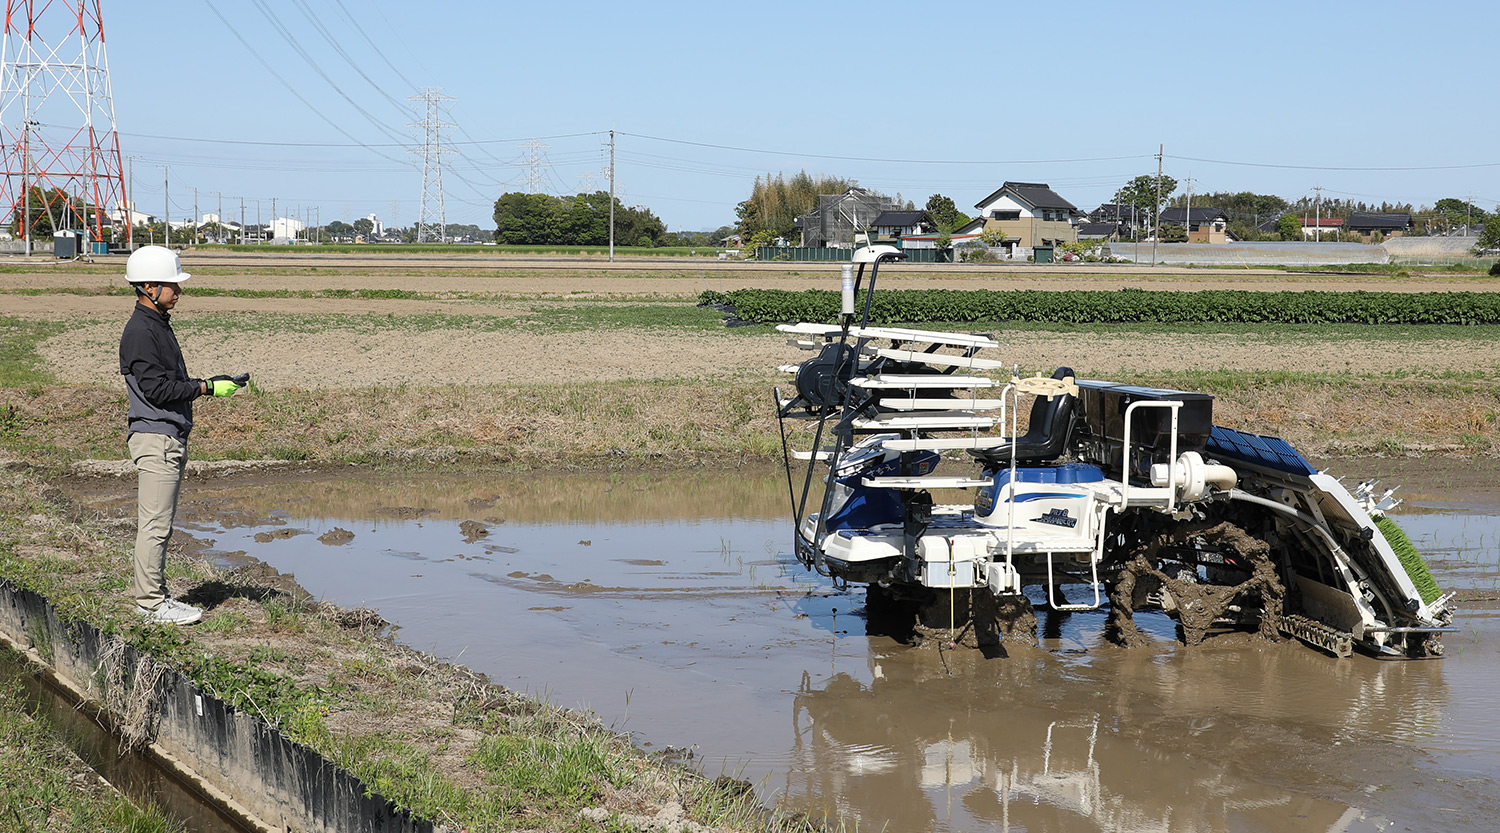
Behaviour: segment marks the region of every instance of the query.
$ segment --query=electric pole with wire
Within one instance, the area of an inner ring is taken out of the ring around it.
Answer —
[[[1321,205],[1321,192],[1324,186],[1313,186],[1316,193],[1315,202],[1315,216],[1314,220],[1315,230],[1315,242],[1321,242],[1321,215],[1320,211]]]
[[[614,210],[615,196],[615,131],[610,129],[609,134],[609,256],[609,262],[614,262],[615,234]]]
[[[1152,260],[1154,266],[1157,261],[1157,245],[1160,235],[1161,189],[1161,183],[1163,172],[1164,143],[1159,145],[1159,150],[1156,156],[1158,163],[1158,171],[1156,180],[1155,207],[1153,214]]]
[[[442,103],[457,100],[442,93],[440,88],[426,88],[420,95],[409,97],[408,100],[425,102],[425,111],[422,121],[410,123],[411,127],[421,127],[424,141],[420,147],[408,149],[409,153],[421,153],[423,161],[423,184],[416,228],[416,243],[427,242],[432,233],[435,215],[438,242],[446,242],[446,224],[442,180],[442,158],[445,153],[455,153],[453,149],[442,146],[441,128],[454,126],[439,119],[439,109]]]

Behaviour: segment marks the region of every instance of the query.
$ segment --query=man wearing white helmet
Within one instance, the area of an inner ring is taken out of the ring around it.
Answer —
[[[156,622],[187,625],[201,620],[202,610],[169,597],[165,580],[165,560],[187,458],[187,440],[193,424],[192,401],[201,396],[230,397],[248,381],[248,377],[215,376],[208,379],[190,378],[169,317],[181,296],[181,284],[191,276],[181,271],[179,255],[161,246],[145,246],[133,253],[126,263],[126,278],[136,292],[134,310],[122,333],[120,345],[120,370],[125,380],[129,401],[127,446],[138,470],[138,531],[135,545],[133,593],[138,612]]]

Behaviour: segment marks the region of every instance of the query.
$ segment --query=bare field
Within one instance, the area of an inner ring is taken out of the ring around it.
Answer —
[[[174,315],[192,373],[251,372],[266,407],[292,408],[290,415],[262,414],[255,420],[295,429],[300,411],[325,393],[424,388],[423,407],[392,435],[375,422],[356,420],[330,436],[370,436],[370,449],[381,454],[441,429],[455,448],[472,444],[494,453],[523,452],[470,425],[442,419],[444,409],[498,409],[519,427],[540,419],[553,428],[499,431],[565,457],[600,449],[666,452],[683,423],[739,425],[736,443],[776,431],[766,415],[769,386],[786,380],[774,368],[807,357],[765,328],[718,328],[712,315],[684,308],[702,289],[829,287],[836,282],[837,264],[742,264],[667,260],[613,265],[565,258],[485,259],[485,274],[473,274],[476,258],[208,257],[190,254],[185,268],[197,271]],[[1500,338],[1493,328],[1372,328],[1367,338],[1360,331],[1268,326],[1227,332],[1134,332],[1114,328],[1074,331],[1033,328],[999,331],[997,357],[1028,375],[1068,364],[1081,377],[1172,383],[1173,377],[1219,374],[1230,382],[1206,383],[1227,422],[1294,440],[1313,453],[1359,453],[1394,447],[1481,451],[1499,445]],[[88,401],[117,394],[117,337],[132,304],[128,296],[101,294],[121,279],[100,263],[24,273],[0,271],[0,316],[55,322],[63,327],[35,349],[59,387],[37,397],[0,396],[39,418],[53,397],[81,385],[95,388]],[[1409,279],[1172,270],[1031,267],[975,270],[898,266],[882,276],[880,285],[1180,289],[1497,290],[1500,280],[1446,276]],[[401,289],[424,293],[419,299],[194,295],[193,288],[282,290]],[[233,456],[253,455],[284,433],[249,429],[235,441]],[[560,422],[547,409],[593,384],[621,389],[592,395]],[[630,426],[658,425],[623,439],[599,434],[623,417]],[[57,449],[88,444],[53,418]],[[329,447],[299,448],[299,459],[361,455]],[[114,411],[105,404],[94,431],[112,432]],[[656,323],[685,312],[692,326]],[[619,318],[587,318],[602,310],[624,311]],[[1245,374],[1285,377],[1247,383]],[[40,282],[60,291],[29,294]],[[697,397],[684,412],[681,396]]]
[[[265,386],[309,388],[407,384],[545,384],[561,378],[609,381],[761,372],[800,357],[776,334],[629,328],[547,333],[525,328],[468,331],[442,327],[372,326],[367,317],[462,316],[505,319],[533,311],[538,303],[692,299],[704,289],[730,290],[750,286],[792,289],[829,288],[836,282],[837,264],[772,264],[673,259],[608,262],[567,258],[437,257],[309,255],[259,256],[188,253],[184,268],[197,272],[176,312],[191,367],[248,369]],[[1267,327],[1266,332],[1218,336],[1195,334],[1118,335],[1003,331],[1000,358],[1030,372],[1067,364],[1088,376],[1204,370],[1437,374],[1500,368],[1500,342],[1445,336],[1425,338],[1417,331],[1395,349],[1382,341],[1288,337],[1283,328]],[[1496,291],[1500,280],[1462,277],[1306,276],[1266,270],[1237,272],[1110,266],[969,266],[904,264],[888,268],[879,281],[884,288],[1179,289],[1403,291]],[[0,274],[0,315],[70,322],[73,326],[43,345],[42,356],[61,382],[84,383],[112,373],[119,329],[130,308],[128,298],[99,294],[120,281],[114,270],[122,260]],[[204,296],[192,294],[199,287],[227,290],[399,290],[433,294],[431,300]],[[266,336],[255,316],[322,316],[320,326]],[[205,315],[235,318],[237,325],[216,327],[211,338],[194,335],[195,321]],[[10,291],[38,288],[67,290],[36,295]]]

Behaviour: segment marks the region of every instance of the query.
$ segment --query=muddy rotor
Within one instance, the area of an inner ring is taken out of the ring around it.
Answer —
[[[1106,633],[1120,645],[1131,646],[1150,642],[1133,621],[1135,609],[1160,609],[1179,621],[1185,644],[1197,645],[1214,627],[1256,625],[1259,636],[1276,641],[1287,591],[1271,558],[1271,545],[1229,522],[1201,522],[1164,531],[1133,550],[1122,563],[1109,594],[1110,610]]]

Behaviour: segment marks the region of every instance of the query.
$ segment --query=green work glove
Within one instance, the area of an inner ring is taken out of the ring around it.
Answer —
[[[215,397],[226,397],[234,395],[243,386],[227,375],[217,375],[206,380],[211,395]]]

